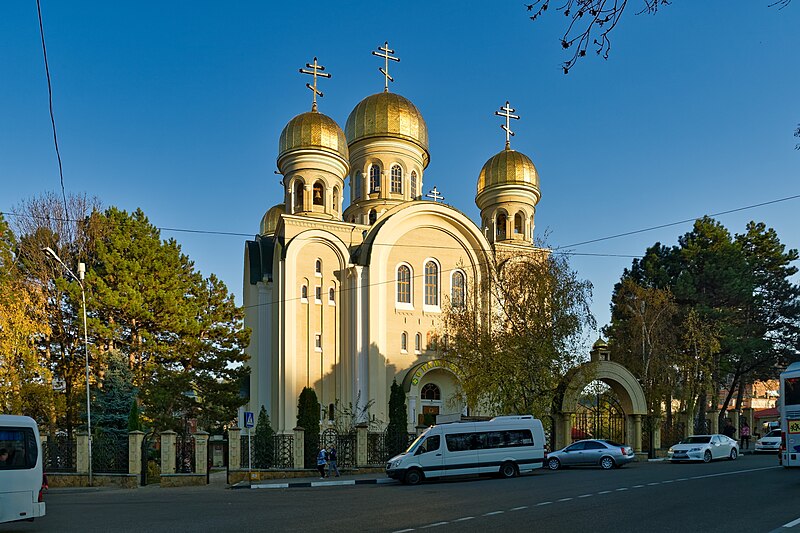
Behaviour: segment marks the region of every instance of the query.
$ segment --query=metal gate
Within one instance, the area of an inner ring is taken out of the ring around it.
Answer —
[[[578,402],[577,411],[572,416],[572,441],[591,438],[598,439],[607,439],[621,443],[625,443],[625,414],[617,399],[607,392],[595,395],[590,400]]]
[[[141,459],[142,463],[141,470],[141,478],[140,482],[141,486],[160,483],[160,475],[161,471],[160,464],[160,455],[161,451],[160,442],[160,434],[154,431],[147,432],[142,441]]]
[[[327,428],[320,436],[321,445],[327,448],[330,446],[335,446],[337,451],[337,467],[351,468],[356,466],[356,432],[340,434],[333,428]]]

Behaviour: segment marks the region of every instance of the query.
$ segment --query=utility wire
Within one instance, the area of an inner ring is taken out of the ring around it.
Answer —
[[[51,121],[55,151],[57,157],[62,195],[66,218],[68,215],[68,211],[64,185],[62,161],[58,144],[56,126],[54,116],[52,91],[51,80],[43,27],[42,13],[40,4],[40,0],[36,0],[39,25],[45,68],[47,82],[49,105],[49,112]]]

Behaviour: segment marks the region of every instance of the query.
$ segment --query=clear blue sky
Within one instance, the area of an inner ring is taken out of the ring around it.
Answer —
[[[69,192],[85,192],[128,211],[141,207],[156,226],[256,233],[262,213],[282,199],[275,163],[279,133],[287,121],[310,108],[310,93],[297,69],[316,55],[335,77],[322,81],[320,109],[343,125],[350,111],[365,96],[383,90],[378,60],[369,53],[386,39],[403,61],[391,67],[396,81],[390,89],[411,99],[423,113],[429,127],[431,163],[425,174],[426,191],[436,184],[449,203],[478,220],[473,193],[482,164],[503,147],[504,137],[494,112],[508,99],[522,117],[511,146],[531,157],[540,171],[542,196],[536,215],[536,233],[550,232],[549,243],[555,247],[799,194],[800,158],[792,133],[800,119],[800,61],[797,54],[800,0],[781,10],[767,7],[770,1],[676,0],[654,16],[636,14],[641,0],[633,0],[613,36],[611,57],[606,62],[590,53],[567,77],[558,66],[566,57],[558,43],[567,18],[552,9],[540,22],[529,22],[523,2],[140,2],[132,3],[42,0],[65,184]],[[59,192],[35,0],[0,2],[0,211],[10,211],[22,200],[50,189]],[[217,273],[241,302],[244,237],[162,233],[176,238],[204,274]],[[608,322],[610,290],[631,257],[576,256],[571,264],[594,285],[594,310],[600,326]],[[791,247],[800,247],[799,199],[721,217],[728,229],[741,232],[749,219],[764,221]],[[656,240],[672,244],[691,224],[575,247],[575,252],[637,256]]]

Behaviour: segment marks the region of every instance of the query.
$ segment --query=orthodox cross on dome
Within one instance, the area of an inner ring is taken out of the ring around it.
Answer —
[[[311,75],[313,76],[313,85],[306,82],[306,85],[313,93],[312,111],[317,111],[317,96],[322,97],[324,96],[322,92],[317,89],[317,77],[332,78],[331,74],[323,72],[326,68],[318,63],[317,57],[313,57],[313,63],[306,63],[307,69],[300,68],[299,73]]]
[[[510,119],[514,119],[519,120],[521,116],[514,115],[515,109],[511,108],[509,103],[510,102],[506,101],[505,106],[501,107],[499,111],[495,111],[494,115],[500,116],[505,118],[505,124],[501,125],[501,127],[506,133],[506,143],[505,148],[510,150],[510,137],[515,135],[513,131],[511,131],[510,126]]]
[[[426,194],[426,197],[432,198],[434,202],[444,201],[444,197],[441,195],[436,186],[434,186],[432,190]]]
[[[385,76],[385,85],[384,92],[388,92],[388,85],[389,81],[395,81],[389,74],[389,69],[388,65],[390,60],[397,62],[400,62],[399,58],[392,55],[396,52],[388,47],[388,41],[386,41],[383,47],[377,47],[380,52],[372,51],[371,54],[385,59],[385,67],[379,67],[379,71]]]

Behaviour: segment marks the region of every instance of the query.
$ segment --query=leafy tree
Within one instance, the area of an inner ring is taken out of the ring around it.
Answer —
[[[264,406],[262,405],[259,412],[254,439],[254,467],[261,469],[272,468],[274,464],[274,431],[270,423],[269,417]]]
[[[540,416],[549,411],[563,375],[581,359],[584,329],[595,325],[594,319],[590,312],[591,283],[579,279],[565,258],[540,250],[529,254],[498,255],[475,293],[469,294],[463,306],[451,306],[444,312],[444,325],[448,340],[444,357],[459,370],[465,399],[469,405],[503,413],[532,413]]]
[[[407,412],[404,392],[403,387],[393,380],[390,391],[389,406],[389,421],[386,432],[387,444],[391,455],[396,455],[405,449],[407,445]]]
[[[319,430],[321,407],[314,389],[309,387],[304,387],[299,397],[298,405],[297,426],[304,428],[304,441],[305,453],[304,462],[306,468],[314,468],[316,465],[316,457],[319,450]]]

